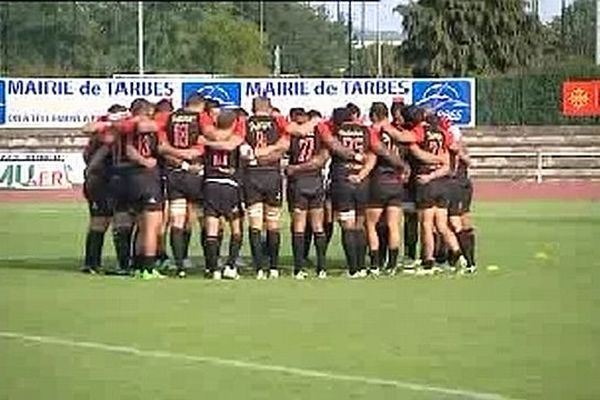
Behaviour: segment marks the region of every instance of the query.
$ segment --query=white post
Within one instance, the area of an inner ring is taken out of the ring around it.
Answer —
[[[596,65],[600,65],[600,0],[597,0],[596,3]]]
[[[143,2],[138,0],[138,69],[139,75],[144,75],[144,35],[143,12]]]
[[[536,180],[537,184],[542,183],[543,178],[542,174],[543,164],[543,158],[542,151],[538,149],[537,154],[537,163]]]
[[[381,41],[380,20],[380,2],[377,2],[376,9],[376,27],[377,35],[376,39],[377,53],[377,77],[380,78],[382,77],[382,45]]]
[[[259,18],[260,38],[260,45],[262,49],[263,43],[263,38],[264,18],[264,6],[263,1],[259,1]]]

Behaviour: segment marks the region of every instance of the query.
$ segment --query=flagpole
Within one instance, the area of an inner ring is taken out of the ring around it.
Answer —
[[[138,71],[139,75],[144,75],[144,34],[143,13],[143,2],[138,0]]]

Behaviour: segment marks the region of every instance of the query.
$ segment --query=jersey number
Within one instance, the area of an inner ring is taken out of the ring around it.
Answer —
[[[189,125],[185,123],[176,123],[173,127],[173,143],[175,147],[180,148],[189,148]]]
[[[303,163],[309,160],[313,153],[315,144],[314,142],[314,138],[310,137],[308,138],[304,138],[300,139],[299,144],[299,151],[298,162]]]
[[[262,148],[267,146],[267,136],[265,132],[261,130],[259,130],[255,132],[255,149],[257,149]]]
[[[140,138],[138,145],[138,151],[142,157],[146,158],[152,156],[151,141],[151,137],[148,135],[142,135]]]
[[[437,155],[440,153],[441,145],[437,140],[432,140],[434,141],[428,141],[427,145],[428,149],[429,152],[435,155]]]
[[[352,150],[357,153],[362,153],[364,149],[364,141],[362,137],[342,137],[341,140],[343,146]]]
[[[227,167],[229,164],[229,154],[226,152],[218,152],[213,154],[212,158],[212,162],[213,166],[218,167]]]

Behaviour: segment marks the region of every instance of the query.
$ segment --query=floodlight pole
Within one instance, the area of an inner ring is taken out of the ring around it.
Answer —
[[[600,0],[597,0],[596,3],[596,65],[600,65]]]
[[[376,29],[377,33],[376,41],[377,51],[377,77],[380,78],[382,77],[382,45],[381,41],[380,18],[380,5],[378,1],[376,8],[377,13],[376,14],[376,21],[377,25]]]
[[[144,35],[143,12],[143,1],[138,1],[138,50],[138,71],[139,75],[144,75]]]

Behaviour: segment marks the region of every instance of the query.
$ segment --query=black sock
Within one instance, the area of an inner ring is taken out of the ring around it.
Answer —
[[[188,258],[189,256],[189,247],[191,239],[192,233],[191,229],[185,229],[184,232],[184,259]]]
[[[379,268],[380,268],[382,261],[381,254],[379,249],[375,250],[370,250],[371,267],[372,269]]]
[[[385,264],[386,256],[387,256],[388,242],[389,230],[387,224],[383,222],[377,223],[376,229],[378,237],[379,243],[379,251],[381,259],[380,265],[382,266]]]
[[[85,254],[85,266],[92,268],[97,268],[101,266],[102,251],[104,239],[104,231],[99,231],[89,230],[86,237]]]
[[[312,227],[309,223],[305,228],[304,237],[303,259],[306,260],[308,259],[310,253],[311,243],[313,235]]]
[[[444,239],[443,235],[439,233],[435,233],[434,236],[435,245],[434,248],[434,256],[435,260],[438,264],[442,264],[448,261],[448,249]]]
[[[218,270],[218,237],[214,236],[207,236],[206,239],[205,257],[206,261],[206,266],[209,271],[213,272]]]
[[[326,249],[331,241],[332,235],[333,237],[334,227],[334,223],[332,222],[326,222],[324,226],[324,232],[326,240]]]
[[[360,270],[365,269],[366,261],[367,243],[365,231],[362,229],[358,229],[355,231],[356,239],[357,267]]]
[[[114,246],[117,257],[119,268],[125,270],[129,269],[131,261],[132,243],[132,239],[133,227],[119,227],[114,229],[113,230],[113,236]]]
[[[152,272],[152,271],[155,267],[156,260],[156,256],[139,256],[139,264],[140,270],[145,271]]]
[[[278,269],[279,265],[279,260],[280,238],[280,232],[277,230],[267,230],[267,246],[270,264],[270,269]],[[302,251],[304,250],[302,247]]]
[[[356,273],[357,268],[357,259],[356,238],[355,231],[348,229],[342,229],[342,243],[345,253],[347,266],[350,274]]]
[[[395,269],[397,266],[397,261],[399,253],[399,249],[398,248],[394,249],[390,248],[388,251],[388,260],[387,268],[390,269]]]
[[[451,266],[455,266],[457,262],[461,255],[462,255],[460,250],[456,250],[458,251],[450,251],[448,255],[448,262]]]
[[[476,238],[474,229],[469,229],[464,232],[467,232],[469,243],[469,251],[468,258],[471,264],[472,265],[476,265],[475,249],[476,243]]]
[[[435,261],[431,259],[432,260],[424,260],[422,263],[423,270],[424,269],[432,269],[435,264]]]
[[[223,239],[223,232],[224,231],[220,230],[217,237],[218,244],[217,249],[217,256],[219,259],[221,254],[221,250]]]
[[[182,228],[170,227],[170,243],[175,264],[179,268],[183,268],[183,260],[185,256],[185,232]]]
[[[251,228],[249,230],[249,238],[253,265],[256,270],[262,269],[263,254],[262,235],[261,231],[257,229]]]
[[[464,231],[464,230],[456,234],[460,247],[462,253],[465,257],[469,266],[475,265],[471,257],[473,253],[471,249],[471,242],[472,232]]]
[[[242,244],[242,239],[241,235],[232,235],[230,239],[229,246],[229,250],[227,264],[231,267],[236,267],[236,263],[239,256],[240,251]]]
[[[317,261],[317,272],[319,272],[326,269],[326,257],[327,241],[326,236],[323,232],[319,232],[314,234],[314,241],[316,253]]]
[[[405,213],[404,230],[404,255],[412,260],[416,259],[418,236],[418,222],[417,215],[413,213]]]
[[[304,265],[305,243],[305,233],[294,233],[292,237],[292,245],[294,264],[294,274],[295,274],[302,270]]]

